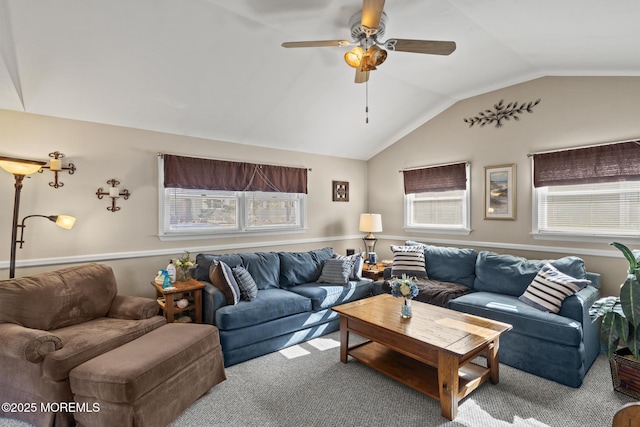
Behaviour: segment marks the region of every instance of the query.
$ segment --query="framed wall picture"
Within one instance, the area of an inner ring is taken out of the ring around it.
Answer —
[[[484,219],[507,220],[516,220],[516,164],[509,165],[489,166],[484,167]]]
[[[332,195],[333,193],[332,200],[335,202],[349,202],[349,182],[343,181],[332,181]]]

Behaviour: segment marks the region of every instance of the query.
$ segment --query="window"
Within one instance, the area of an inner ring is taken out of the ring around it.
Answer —
[[[457,164],[403,171],[405,175],[405,229],[409,231],[430,231],[442,233],[469,234],[470,230],[469,210],[470,194],[468,177],[470,168],[468,163],[457,163]]]
[[[296,177],[286,174],[272,179],[268,166],[237,163],[244,168],[249,165],[248,171],[236,168],[228,162],[209,164],[206,159],[196,159],[199,163],[193,163],[188,159],[184,164],[179,161],[167,167],[161,158],[159,172],[161,185],[160,192],[160,228],[159,233],[161,239],[179,238],[207,238],[211,236],[256,233],[277,233],[303,231],[306,225],[306,193],[293,192],[275,191],[277,185],[273,182],[286,181]],[[222,182],[227,187],[249,188],[257,186],[268,187],[268,191],[235,191],[193,187],[217,187]],[[209,175],[213,181],[216,173],[223,173],[224,177],[212,184],[197,173]],[[306,192],[306,169],[303,186],[292,186],[288,183],[282,186],[296,190],[303,188]],[[231,182],[231,176],[241,179],[240,183]],[[183,176],[187,174],[186,170],[194,175],[193,179]],[[169,178],[165,177],[165,172],[170,174]]]
[[[533,155],[534,184],[533,195],[533,236],[539,238],[581,240],[606,241],[616,237],[640,237],[640,146],[634,141],[599,146]]]
[[[534,190],[535,200],[534,204],[537,208],[537,224],[534,224],[534,233],[541,234],[565,234],[591,236],[628,236],[640,237],[640,181],[540,187]]]

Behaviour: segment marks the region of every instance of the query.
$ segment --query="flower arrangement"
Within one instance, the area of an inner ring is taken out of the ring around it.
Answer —
[[[398,279],[394,279],[391,283],[391,294],[395,297],[403,297],[407,299],[411,299],[418,295],[419,291],[418,287],[414,282],[415,278],[408,277],[405,273]]]
[[[195,266],[195,262],[191,258],[189,251],[184,251],[182,258],[174,259],[173,262],[176,267],[180,269],[181,273],[180,281],[187,281],[189,277],[188,272],[191,267]]]

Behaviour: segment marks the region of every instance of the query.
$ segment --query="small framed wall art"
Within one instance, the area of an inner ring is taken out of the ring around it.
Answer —
[[[349,202],[349,182],[345,181],[332,181],[332,200],[335,202]]]
[[[516,164],[492,166],[484,167],[484,219],[499,220],[516,220]]]

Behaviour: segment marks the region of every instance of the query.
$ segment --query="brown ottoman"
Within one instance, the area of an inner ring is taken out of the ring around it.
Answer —
[[[74,399],[83,408],[97,408],[99,404],[99,410],[74,412],[74,416],[79,425],[95,427],[128,426],[136,427],[149,426],[155,427],[167,425],[196,400],[215,385],[226,379],[217,327],[201,324],[180,324],[174,323],[165,325],[113,350],[96,357],[72,369],[69,376]]]

